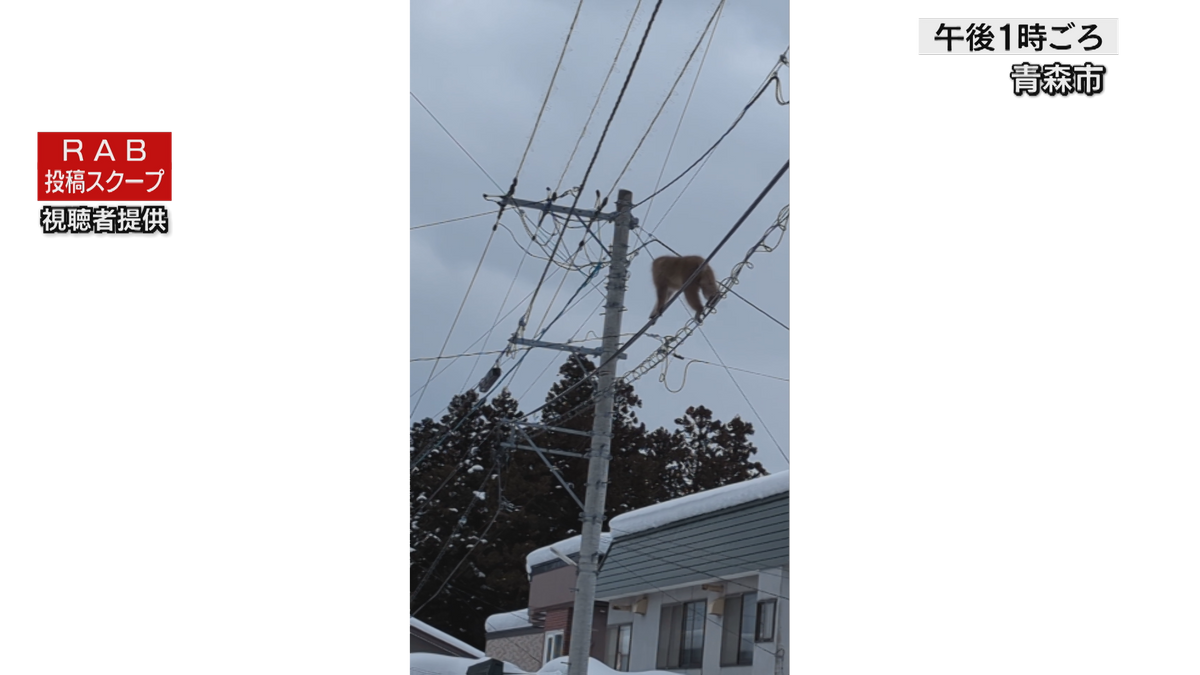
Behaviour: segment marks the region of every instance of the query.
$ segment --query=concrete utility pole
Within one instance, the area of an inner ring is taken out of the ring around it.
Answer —
[[[632,223],[632,192],[621,189],[618,194],[605,313],[604,330],[596,399],[582,527],[577,583],[570,638],[568,675],[587,675],[599,558],[599,543],[604,513],[611,445],[615,387],[616,353],[619,348],[627,275],[628,238]]]

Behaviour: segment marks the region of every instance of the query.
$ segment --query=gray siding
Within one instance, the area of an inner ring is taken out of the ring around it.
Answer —
[[[598,577],[597,598],[611,599],[636,593],[788,565],[788,492],[760,500],[629,535],[616,534]]]

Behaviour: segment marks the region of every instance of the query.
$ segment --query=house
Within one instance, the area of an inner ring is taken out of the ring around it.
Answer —
[[[526,572],[530,580],[529,608],[491,616],[485,624],[488,655],[520,665],[530,671],[536,671],[547,663],[568,653],[574,601],[574,592],[581,537],[577,536],[537,549],[526,556]],[[608,611],[607,603],[596,602],[593,618],[593,632],[590,655],[598,660],[603,660],[605,618]],[[602,532],[600,543],[601,558],[613,539],[611,534]]]
[[[463,657],[475,659],[483,658],[485,654],[472,646],[410,616],[410,653],[429,653],[457,657]]]
[[[597,584],[596,599],[608,603],[604,661],[616,670],[669,670],[710,675],[768,675],[787,672],[789,569],[788,538],[789,472],[783,472],[679,498],[614,517],[609,524],[614,539],[603,561]]]
[[[523,609],[489,616],[485,622],[486,640],[486,656],[512,663],[529,672],[537,671],[543,664],[544,629],[540,626],[535,626],[529,619],[529,609]]]
[[[577,563],[582,537],[578,535],[534,551],[526,556],[526,570],[530,578],[529,616],[532,623],[543,629],[543,647],[541,651],[541,663],[545,663],[569,653],[577,571]],[[603,661],[604,629],[608,609],[607,603],[595,602],[590,656]],[[602,532],[599,545],[601,559],[612,541],[612,534]]]

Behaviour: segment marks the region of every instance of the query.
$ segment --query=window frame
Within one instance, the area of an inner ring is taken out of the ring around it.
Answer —
[[[679,669],[685,669],[702,668],[705,637],[705,631],[707,620],[707,601],[702,599],[682,603],[682,620],[679,627],[680,635]],[[698,644],[689,645],[689,633],[695,632],[695,628],[689,629],[689,619],[694,619],[697,614],[696,608],[698,604],[698,611],[699,639]],[[698,653],[696,661],[689,660],[685,661],[684,655],[689,652]]]
[[[543,666],[552,660],[565,655],[565,631],[558,628],[558,630],[545,631],[543,645],[543,660],[542,664]],[[551,656],[552,648],[550,647],[555,646],[555,638],[557,638],[557,655]]]
[[[662,606],[660,614],[658,644],[655,669],[668,670],[699,669],[703,667],[705,638],[707,618],[707,600],[701,599],[676,603]],[[688,632],[694,632],[699,625],[699,637],[698,644],[690,644]],[[684,654],[698,654],[698,661],[686,660]],[[698,607],[699,623],[694,622],[689,630],[689,617],[695,619]]]
[[[746,666],[753,665],[757,626],[757,591],[747,591],[742,593],[732,594],[724,596],[721,631],[722,635],[719,666],[723,667]],[[753,608],[755,613],[747,616],[747,607]],[[747,630],[747,619],[750,619],[751,629]],[[735,606],[737,611],[730,611]]]
[[[777,614],[778,608],[777,599],[773,597],[758,601],[755,617],[754,643],[774,642],[777,630]],[[768,605],[770,606],[769,613],[765,615],[770,617],[769,623],[770,631],[769,635],[763,635],[763,619],[764,615],[763,611]]]
[[[608,626],[607,635],[608,642],[605,649],[605,663],[614,670],[622,672],[629,672],[629,663],[632,647],[632,630],[633,626],[632,622],[627,622]],[[626,650],[622,653],[621,634],[624,630],[628,638]]]

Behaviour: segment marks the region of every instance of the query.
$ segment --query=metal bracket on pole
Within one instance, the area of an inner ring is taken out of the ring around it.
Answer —
[[[549,452],[553,454],[564,454],[578,458],[582,456],[564,451],[545,450],[538,448],[535,443],[523,429],[516,428],[516,431],[519,433],[529,442],[530,446],[519,446],[514,443],[502,443],[502,447],[509,447],[534,451],[545,464],[571,498],[578,504],[581,509],[585,508],[584,503],[574,492],[559,470],[548,460],[544,453]]]
[[[483,194],[484,198],[501,204],[505,206],[515,206],[533,208],[545,211],[577,217],[581,219],[591,219],[613,222],[619,216],[619,212],[604,213],[592,210],[576,209],[569,207],[550,204],[545,200],[537,201],[517,199],[506,195],[491,195]],[[634,229],[638,223],[637,219],[631,217],[630,229]]]
[[[502,424],[517,425],[568,434],[590,437],[594,434],[590,432],[582,431],[522,421],[522,420],[503,419],[499,420]]]
[[[551,449],[542,449],[535,446],[522,445],[510,443],[500,443],[502,447],[514,449],[525,450],[562,456],[578,459],[586,459],[589,455],[567,451]]]
[[[591,356],[600,356],[603,352],[602,348],[594,348],[580,347],[568,344],[552,343],[536,340],[523,338],[519,338],[514,336],[508,341],[512,344],[536,347],[541,347]],[[618,358],[627,358],[623,352]]]

